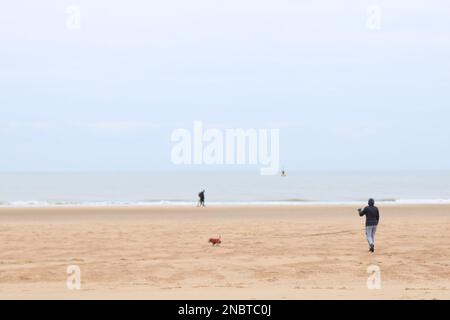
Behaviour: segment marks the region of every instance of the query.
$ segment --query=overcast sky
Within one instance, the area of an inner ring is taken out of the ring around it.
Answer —
[[[443,0],[338,1],[328,0],[187,0],[106,1],[16,0],[3,3],[0,13],[0,171],[157,170],[175,169],[170,160],[170,133],[177,128],[192,129],[193,120],[201,120],[208,126],[220,128],[279,128],[281,136],[281,163],[290,170],[450,170],[450,2]],[[74,4],[80,8],[80,29],[69,29],[67,7]],[[380,23],[373,25],[368,8],[373,5],[380,9]]]

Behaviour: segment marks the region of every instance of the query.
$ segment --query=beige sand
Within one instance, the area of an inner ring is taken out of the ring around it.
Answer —
[[[450,205],[423,206],[387,206],[381,208],[382,220],[378,230],[376,254],[369,254],[364,237],[363,219],[358,217],[356,209],[344,206],[277,206],[255,207],[233,206],[198,208],[176,207],[126,208],[96,208],[0,209],[0,298],[81,299],[351,299],[450,299]],[[82,290],[67,290],[67,265],[78,265],[81,269]],[[366,283],[368,276],[367,267],[371,265],[378,265],[381,271],[381,290],[368,290]],[[208,238],[221,234],[223,241],[221,247],[213,247],[207,243]]]

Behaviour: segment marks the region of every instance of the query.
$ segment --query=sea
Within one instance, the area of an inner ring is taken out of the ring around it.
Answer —
[[[274,205],[346,204],[364,204],[368,198],[373,198],[379,203],[404,204],[450,204],[450,171],[380,172],[287,172],[287,175],[262,176],[257,172],[217,172],[213,171],[183,172],[44,172],[40,173],[24,172],[0,172],[0,207],[93,206],[129,206],[174,205],[195,205],[198,200],[198,193],[205,189],[206,205],[253,205],[257,204]]]

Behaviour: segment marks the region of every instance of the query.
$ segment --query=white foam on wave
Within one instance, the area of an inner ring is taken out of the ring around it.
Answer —
[[[392,201],[397,204],[450,204],[450,199],[398,199],[396,200]]]
[[[141,201],[52,201],[44,201],[31,200],[27,201],[20,201],[0,202],[0,207],[29,208],[64,207],[114,207],[167,206],[193,206],[197,205],[197,201],[183,201],[163,200]],[[332,206],[339,205],[346,205],[363,206],[366,201],[309,201],[305,200],[301,201],[281,200],[279,201],[213,201],[205,203],[209,206],[234,206],[238,205],[247,206],[301,206],[328,205]],[[377,205],[439,205],[450,204],[450,199],[393,199],[391,200],[383,200],[377,201]]]

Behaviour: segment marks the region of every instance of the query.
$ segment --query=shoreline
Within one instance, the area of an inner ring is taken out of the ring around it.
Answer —
[[[23,205],[15,204],[0,204],[0,210],[9,209],[40,209],[63,208],[84,208],[88,209],[103,208],[155,208],[186,208],[197,207],[197,202],[192,202],[176,201],[172,202],[168,201],[163,201],[159,202],[107,202],[101,202],[71,203],[63,204],[57,203],[53,204],[49,203],[43,204],[27,204]],[[219,201],[215,202],[206,202],[206,206],[215,208],[220,207],[248,207],[252,208],[259,207],[349,207],[363,207],[367,205],[365,201],[250,201],[234,202]],[[403,200],[401,201],[376,201],[376,205],[385,207],[422,206],[450,206],[450,200]]]
[[[174,219],[189,220],[196,222],[229,219],[237,220],[241,219],[248,220],[254,219],[295,220],[301,219],[311,221],[317,220],[318,223],[331,223],[346,220],[354,220],[359,221],[362,227],[362,218],[359,217],[357,209],[364,206],[346,205],[303,205],[299,206],[233,205],[221,205],[201,207],[190,205],[169,206],[161,205],[155,206],[94,206],[90,207],[80,206],[27,207],[0,207],[0,224],[28,223],[33,224],[43,224],[56,221],[63,224],[66,222],[82,224],[89,221],[104,222],[110,221],[114,223],[124,222],[131,223],[139,221],[149,222],[162,220],[169,221]],[[379,205],[383,222],[385,215],[392,218],[409,220],[413,218],[435,220],[436,218],[441,219],[450,218],[450,204],[418,205]]]
[[[362,208],[366,206],[365,202],[355,204],[343,203],[338,204],[330,203],[322,203],[318,204],[314,203],[304,204],[299,205],[295,204],[286,205],[282,204],[273,204],[269,205],[265,204],[208,204],[204,207],[198,207],[194,204],[160,205],[106,205],[102,206],[90,205],[66,205],[44,206],[26,206],[22,207],[4,206],[0,206],[0,215],[9,211],[39,211],[43,212],[48,211],[68,211],[72,212],[77,211],[86,211],[91,210],[94,212],[110,211],[119,212],[140,212],[144,211],[153,212],[161,212],[159,211],[171,212],[183,210],[191,211],[200,213],[205,212],[214,212],[226,211],[232,213],[233,209],[237,209],[250,212],[257,210],[265,211],[274,209],[291,212],[295,210],[300,212],[304,211],[313,210],[313,211],[334,208],[338,208],[340,212],[344,209],[348,210],[356,214],[358,208]],[[374,204],[381,209],[398,209],[402,210],[419,208],[442,209],[448,209],[450,213],[450,204],[444,203],[437,203],[429,204],[425,203],[411,204],[389,203],[385,204],[381,203]]]

